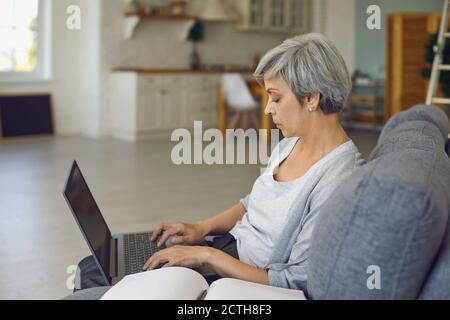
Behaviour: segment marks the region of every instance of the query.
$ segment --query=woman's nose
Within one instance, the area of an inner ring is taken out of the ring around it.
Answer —
[[[266,115],[270,115],[272,112],[270,105],[270,103],[267,103],[265,107],[264,112]]]

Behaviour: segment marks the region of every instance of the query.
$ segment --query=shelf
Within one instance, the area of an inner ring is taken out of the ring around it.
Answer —
[[[124,67],[117,67],[112,69],[112,72],[134,72],[138,74],[156,74],[169,75],[173,74],[177,75],[184,74],[214,74],[231,73],[252,74],[253,70],[249,68],[241,67],[235,67],[213,68],[190,69],[186,68],[166,68],[162,69],[148,68]]]
[[[173,15],[169,14],[163,15],[159,15],[143,13],[138,13],[128,12],[124,14],[125,16],[125,20],[124,31],[125,39],[131,39],[133,36],[137,27],[142,20],[167,21],[178,21],[187,22],[191,24],[200,19],[198,17],[190,15]]]
[[[382,103],[383,103],[383,99],[381,97],[373,95],[356,95],[354,94],[350,96],[349,100],[350,104],[355,105],[365,105],[376,106]]]
[[[193,20],[195,21],[199,19],[198,17],[190,15],[172,15],[174,14],[158,15],[153,14],[139,13],[128,12],[124,14],[127,17],[136,17],[142,20],[143,19],[164,20],[180,20],[178,21],[187,20]]]

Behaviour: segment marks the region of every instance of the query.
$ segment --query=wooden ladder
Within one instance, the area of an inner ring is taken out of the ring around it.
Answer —
[[[449,0],[445,0],[442,15],[440,28],[437,43],[434,47],[435,56],[433,62],[432,70],[430,78],[430,83],[428,89],[426,100],[426,104],[439,104],[450,105],[450,98],[441,98],[435,97],[436,91],[439,81],[441,71],[445,71],[450,72],[450,65],[443,64],[443,54],[447,39],[450,38],[450,32],[448,28]]]

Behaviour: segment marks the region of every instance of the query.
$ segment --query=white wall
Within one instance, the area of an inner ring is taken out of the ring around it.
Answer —
[[[341,53],[347,64],[348,68],[351,74],[355,69],[355,51],[356,29],[356,0],[326,0],[326,5],[324,10],[325,20],[323,33],[334,43]]]
[[[83,26],[80,34],[79,59],[81,63],[79,71],[80,86],[79,88],[80,132],[85,135],[93,137],[99,137],[105,135],[101,127],[101,80],[100,73],[101,69],[100,64],[101,28],[101,16],[102,0],[79,0],[81,6],[83,11]]]

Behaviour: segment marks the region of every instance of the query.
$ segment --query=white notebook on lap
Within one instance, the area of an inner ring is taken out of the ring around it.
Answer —
[[[211,300],[306,300],[302,291],[274,287],[228,278],[220,279],[214,282],[209,286],[201,274],[189,268],[177,267],[169,267],[126,276],[107,292],[102,298],[102,300]]]

